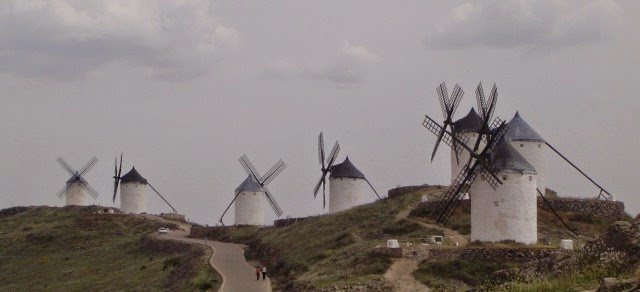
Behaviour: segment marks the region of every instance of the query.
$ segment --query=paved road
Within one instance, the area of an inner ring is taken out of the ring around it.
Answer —
[[[207,240],[206,244],[214,250],[213,256],[208,261],[214,269],[220,273],[223,279],[223,283],[220,290],[222,292],[248,292],[271,291],[271,286],[270,279],[256,281],[255,268],[248,264],[244,256],[244,251],[241,245]],[[197,244],[204,244],[204,240],[198,239],[188,238],[190,225],[180,224],[182,230],[172,231],[166,235],[159,236],[159,238],[168,239]]]

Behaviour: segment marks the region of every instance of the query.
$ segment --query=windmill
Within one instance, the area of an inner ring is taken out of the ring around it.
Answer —
[[[235,225],[264,225],[264,208],[263,197],[267,200],[277,217],[281,217],[284,212],[277,203],[272,193],[267,187],[287,166],[281,159],[262,176],[244,153],[238,160],[246,172],[248,176],[236,189],[234,198],[223,212],[219,220],[220,224],[224,225],[223,218],[233,203],[235,203]]]
[[[436,136],[443,132],[444,137],[442,140],[451,147],[455,144],[461,146],[469,153],[470,157],[459,173],[453,181],[450,187],[436,206],[435,212],[437,221],[444,224],[449,220],[455,209],[458,205],[462,196],[468,191],[479,173],[492,188],[497,188],[502,182],[492,170],[490,164],[491,154],[506,132],[507,128],[506,123],[499,118],[497,118],[491,122],[498,96],[497,91],[497,87],[495,83],[488,99],[486,99],[482,88],[481,82],[476,91],[476,95],[479,114],[482,120],[481,128],[478,131],[478,136],[472,149],[466,142],[459,140],[457,136],[450,132],[426,115],[422,125]]]
[[[316,198],[321,185],[323,190],[323,209],[326,205],[326,175],[330,174],[329,180],[330,184],[329,188],[329,213],[332,213],[348,209],[361,204],[368,188],[371,188],[377,197],[381,199],[376,190],[362,172],[355,167],[348,157],[342,163],[334,164],[338,155],[340,148],[339,143],[336,141],[328,157],[325,158],[324,149],[323,133],[321,132],[318,137],[318,155],[322,173],[320,179],[314,188],[314,198]]]
[[[121,153],[119,166],[117,157],[115,158],[114,177],[114,183],[113,202],[115,203],[118,187],[121,187],[120,193],[121,205],[120,209],[125,213],[131,213],[138,214],[147,212],[147,185],[170,207],[173,213],[177,213],[177,211],[148,181],[148,180],[141,176],[134,166],[129,172],[122,176],[121,177],[122,167],[122,155]]]
[[[57,161],[67,173],[72,176],[67,180],[65,185],[57,194],[58,198],[66,197],[66,201],[65,205],[78,205],[82,206],[87,205],[87,201],[86,192],[95,199],[99,196],[96,190],[88,184],[88,183],[83,177],[97,162],[97,158],[93,157],[78,171],[73,169],[62,157],[58,157]]]

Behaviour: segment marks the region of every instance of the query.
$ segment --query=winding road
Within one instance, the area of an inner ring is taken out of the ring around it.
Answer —
[[[207,240],[206,245],[213,249],[212,257],[209,260],[210,265],[222,276],[223,282],[219,291],[224,292],[252,292],[271,291],[271,283],[268,277],[264,280],[256,280],[255,272],[255,268],[247,263],[244,254],[243,245]],[[152,219],[172,223],[179,225],[180,230],[171,230],[168,234],[158,236],[160,239],[173,240],[196,244],[205,244],[205,240],[201,239],[188,238],[191,225],[172,221],[168,221],[158,217]]]

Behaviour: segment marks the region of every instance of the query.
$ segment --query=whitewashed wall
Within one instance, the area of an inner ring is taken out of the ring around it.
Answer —
[[[329,213],[333,213],[348,209],[361,204],[369,187],[365,180],[360,178],[330,178],[329,183],[330,183],[329,192]]]
[[[265,192],[241,192],[238,196],[235,202],[235,225],[264,225],[264,202]]]
[[[521,243],[532,244],[537,242],[537,223],[536,174],[524,174],[508,171],[503,171],[498,173],[499,178],[507,177],[499,187],[495,190],[485,181],[480,176],[476,179],[471,196],[471,240],[494,242],[505,240],[513,240]]]
[[[88,195],[86,192],[84,187],[79,183],[72,183],[67,189],[65,196],[66,201],[65,205],[71,205],[86,206],[88,203]]]
[[[149,185],[145,184],[134,182],[130,182],[126,183],[122,183],[120,192],[121,206],[120,208],[122,212],[127,213],[132,213],[137,214],[144,213],[148,212],[147,208],[148,186]]]
[[[546,186],[545,177],[546,164],[546,160],[545,156],[547,152],[547,146],[544,142],[526,141],[510,141],[511,146],[515,149],[535,168],[537,175],[537,188],[541,190],[544,194]]]

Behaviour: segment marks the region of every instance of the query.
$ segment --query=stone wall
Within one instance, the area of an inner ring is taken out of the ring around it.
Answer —
[[[624,208],[624,203],[619,201],[608,201],[595,199],[575,198],[559,198],[555,199],[547,199],[555,211],[568,212],[573,212],[596,218],[600,218],[604,220],[619,220],[625,217]],[[420,203],[418,207],[411,211],[411,216],[425,217],[433,211],[434,211],[439,201],[430,201]],[[470,212],[470,200],[466,199],[460,202],[458,208],[462,208],[463,212]],[[542,208],[546,209],[547,207],[540,197],[538,197],[537,202],[538,210]]]
[[[161,213],[160,216],[162,218],[170,220],[182,222],[186,222],[185,215],[173,213]]]
[[[393,198],[404,195],[408,193],[414,192],[420,190],[430,187],[430,185],[424,184],[425,185],[408,186],[404,186],[391,189],[388,192],[388,196],[389,198]]]
[[[459,259],[469,261],[505,262],[527,262],[550,257],[559,251],[559,248],[532,248],[524,247],[502,248],[469,247],[467,248],[449,249],[451,248],[434,249],[430,250],[430,259],[435,261]]]
[[[619,220],[625,217],[624,208],[624,202],[618,201],[608,201],[596,199],[572,198],[558,198],[554,199],[548,199],[548,201],[555,211],[574,212],[592,217],[601,218],[605,220]],[[546,208],[546,206],[542,200],[538,197],[538,208]]]

